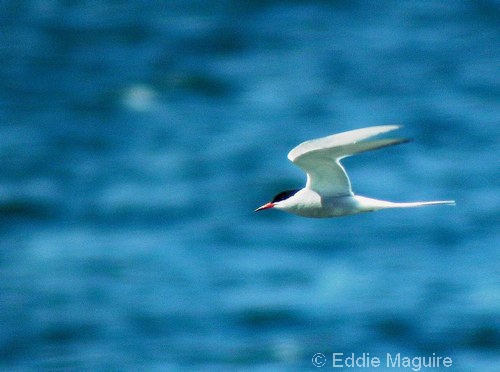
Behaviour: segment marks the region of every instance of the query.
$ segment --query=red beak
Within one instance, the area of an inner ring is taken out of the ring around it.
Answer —
[[[274,203],[270,202],[268,203],[267,203],[260,207],[255,210],[255,212],[261,211],[262,210],[269,209],[274,207]]]

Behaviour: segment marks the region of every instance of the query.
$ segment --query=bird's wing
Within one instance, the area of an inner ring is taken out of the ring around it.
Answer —
[[[323,195],[333,196],[352,195],[351,185],[348,176],[339,161],[343,158],[358,153],[404,142],[408,139],[386,139],[364,142],[358,142],[366,139],[387,132],[397,129],[401,126],[393,125],[387,125],[383,126],[377,126],[353,130],[317,139],[310,140],[302,143],[290,151],[287,158],[307,173],[307,182],[306,187],[316,191]]]

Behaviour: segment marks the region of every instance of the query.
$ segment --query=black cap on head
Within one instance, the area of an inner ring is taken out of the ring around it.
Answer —
[[[291,190],[288,190],[281,192],[274,197],[271,203],[274,203],[282,201],[287,199],[296,194],[301,189],[295,189]]]

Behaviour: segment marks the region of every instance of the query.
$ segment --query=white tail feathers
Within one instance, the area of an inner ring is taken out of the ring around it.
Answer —
[[[446,200],[444,201],[435,201],[415,202],[393,203],[389,202],[388,208],[408,208],[419,207],[437,205],[446,205],[455,206],[456,202],[453,200]]]
[[[384,209],[397,208],[411,208],[428,206],[437,205],[448,205],[452,206],[456,205],[455,200],[434,201],[412,202],[392,202],[368,198],[357,195],[353,197],[357,200],[359,210],[365,211],[372,211]]]

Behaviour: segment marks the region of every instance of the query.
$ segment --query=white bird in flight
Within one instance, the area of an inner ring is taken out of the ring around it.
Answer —
[[[306,217],[321,218],[335,217],[392,208],[408,208],[442,204],[449,205],[456,205],[454,200],[397,203],[359,196],[353,193],[348,175],[340,162],[343,158],[359,153],[401,143],[408,142],[408,139],[401,138],[393,139],[381,139],[370,141],[361,141],[399,128],[401,127],[396,125],[385,125],[362,128],[307,141],[300,144],[288,153],[288,159],[303,170],[307,175],[307,181],[304,188],[284,191],[276,195],[271,202],[265,204],[254,211],[260,211],[271,208]]]

